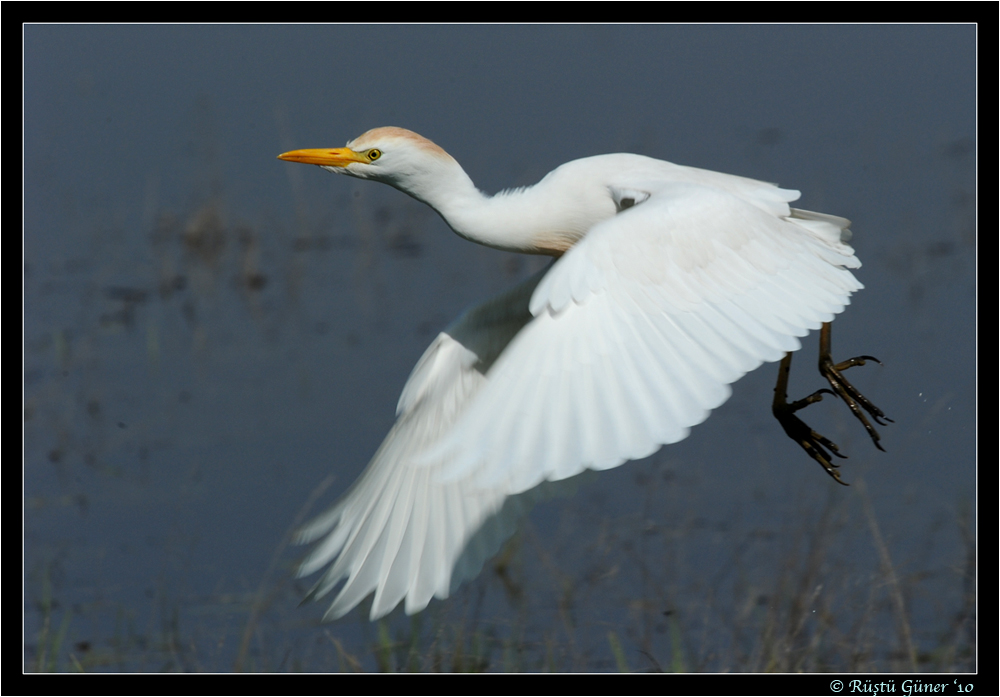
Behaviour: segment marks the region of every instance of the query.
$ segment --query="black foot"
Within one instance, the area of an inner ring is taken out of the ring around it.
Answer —
[[[791,403],[787,403],[787,385],[791,362],[791,352],[781,360],[772,409],[773,413],[789,437],[796,442],[840,484],[847,485],[841,478],[832,457],[846,458],[840,454],[837,445],[812,429],[793,414],[809,405],[821,401],[824,393],[840,397],[862,423],[877,448],[884,451],[880,443],[880,436],[868,420],[865,411],[880,426],[892,421],[887,416],[843,377],[842,372],[851,367],[864,365],[869,360],[882,363],[872,356],[860,356],[835,364],[831,358],[831,332],[830,323],[824,323],[821,330],[820,341],[819,370],[828,381],[833,389],[821,389],[805,398]]]
[[[884,452],[884,448],[880,444],[880,436],[866,416],[866,411],[876,423],[883,426],[892,421],[885,414],[843,377],[842,371],[854,366],[863,366],[870,360],[882,365],[876,357],[866,355],[852,358],[837,364],[833,363],[829,350],[829,341],[826,342],[826,351],[823,350],[824,343],[822,339],[823,333],[829,335],[829,323],[825,323],[821,335],[821,349],[819,363],[819,370],[831,385],[835,394],[841,398],[848,406],[857,419],[862,423],[876,447]]]
[[[803,399],[791,403],[787,402],[787,386],[792,354],[788,353],[782,360],[779,369],[779,375],[772,407],[772,412],[790,438],[801,446],[807,454],[820,464],[829,475],[841,484],[847,486],[848,484],[841,479],[838,469],[839,465],[833,462],[833,457],[846,458],[840,454],[837,445],[811,428],[794,414],[801,409],[809,405],[822,400],[823,393],[834,394],[831,390],[822,389]]]

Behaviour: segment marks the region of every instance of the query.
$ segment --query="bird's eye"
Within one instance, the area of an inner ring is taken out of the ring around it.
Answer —
[[[370,149],[366,154],[369,160],[373,162],[381,157],[381,151],[377,149]]]

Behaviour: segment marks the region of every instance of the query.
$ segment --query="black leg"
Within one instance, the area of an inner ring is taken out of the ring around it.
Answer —
[[[833,389],[821,389],[803,399],[787,403],[787,388],[792,356],[789,352],[781,361],[771,410],[789,437],[797,443],[839,483],[846,485],[840,476],[832,457],[844,458],[836,444],[812,429],[794,414],[811,404],[821,401],[824,393],[840,397],[862,423],[877,448],[884,451],[879,442],[880,437],[866,416],[866,411],[880,426],[892,421],[843,377],[842,372],[851,367],[863,365],[869,360],[881,363],[875,357],[864,355],[834,365],[831,356],[831,323],[823,323],[820,336],[819,369]]]

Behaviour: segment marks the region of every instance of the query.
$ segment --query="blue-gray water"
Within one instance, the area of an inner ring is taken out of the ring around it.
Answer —
[[[976,490],[975,332],[976,254],[975,28],[971,26],[695,27],[29,26],[24,27],[25,668],[68,670],[318,670],[377,666],[376,631],[358,611],[339,623],[319,625],[323,605],[296,606],[310,582],[290,580],[300,549],[280,547],[313,490],[332,473],[336,478],[312,509],[328,504],[355,479],[392,423],[398,392],[424,347],[465,307],[511,285],[543,262],[475,246],[453,235],[433,212],[392,189],[275,160],[286,149],[340,145],[373,126],[397,125],[417,131],[449,150],[486,192],[533,183],[558,164],[581,156],[624,151],[771,181],[803,191],[799,206],[852,218],[864,289],[834,325],[835,357],[872,353],[884,362],[848,374],[891,418],[878,453],[845,409],[828,401],[809,409],[807,420],[847,451],[842,489],[785,437],[769,413],[776,366],[764,366],[735,385],[733,398],[685,441],[581,484],[577,496],[541,505],[503,559],[451,600],[432,602],[419,627],[423,659],[478,632],[492,652],[488,668],[616,670],[615,641],[632,669],[683,665],[687,670],[779,670],[756,657],[771,616],[808,626],[799,634],[837,639],[832,668],[923,670],[974,668],[969,611]],[[819,387],[813,338],[795,361],[791,394],[798,397]],[[818,670],[815,647],[799,646],[803,669]],[[387,625],[391,634],[412,628],[398,610]]]

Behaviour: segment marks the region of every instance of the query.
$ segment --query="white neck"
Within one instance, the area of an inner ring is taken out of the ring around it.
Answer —
[[[457,234],[474,242],[502,250],[538,254],[561,255],[581,237],[594,222],[584,209],[577,216],[571,211],[557,209],[552,206],[553,182],[548,178],[532,187],[502,192],[491,197],[478,190],[469,177],[457,162],[450,158],[439,163],[434,172],[424,172],[386,182],[434,208]]]

